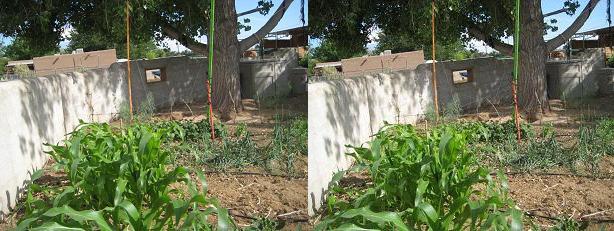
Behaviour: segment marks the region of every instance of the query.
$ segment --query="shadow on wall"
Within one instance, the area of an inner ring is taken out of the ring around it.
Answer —
[[[0,104],[0,112],[4,117],[0,122],[0,135],[5,138],[0,140],[0,144],[3,148],[0,154],[0,174],[3,178],[0,182],[0,189],[5,193],[0,199],[0,217],[5,216],[14,207],[18,197],[25,187],[33,171],[42,168],[48,158],[44,152],[50,150],[43,144],[58,144],[64,139],[67,133],[72,131],[80,119],[88,122],[94,120],[94,115],[99,113],[105,115],[107,122],[117,111],[117,106],[125,92],[122,80],[107,70],[90,70],[83,73],[79,72],[24,79],[0,83],[0,96],[3,100]]]

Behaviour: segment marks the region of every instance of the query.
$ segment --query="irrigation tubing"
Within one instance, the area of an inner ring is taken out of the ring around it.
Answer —
[[[208,101],[209,113],[209,121],[211,132],[211,140],[215,140],[215,131],[213,117],[212,101],[211,96],[212,81],[213,75],[214,41],[214,36],[215,28],[214,30],[215,22],[215,0],[210,0],[210,19],[208,39],[209,54],[208,57],[208,77],[206,81],[206,86]]]
[[[233,172],[215,171],[205,171],[206,174],[219,174],[238,175],[248,175],[267,176],[280,177],[296,179],[304,179],[307,177],[303,176],[295,176],[280,174],[272,174],[253,172]]]
[[[614,219],[573,219],[577,222],[594,223],[600,224],[598,223],[614,223]],[[523,212],[526,216],[543,218],[546,219],[555,221],[559,221],[562,219],[559,217],[555,217],[543,215],[536,214],[530,211],[523,211]]]
[[[559,176],[576,177],[585,178],[600,179],[607,180],[611,179],[614,180],[614,176],[598,176],[588,175],[578,174],[560,173],[556,173],[538,172],[534,173],[528,172],[506,172],[505,175],[523,175],[544,176]],[[497,175],[497,172],[491,172],[490,175],[495,176]]]

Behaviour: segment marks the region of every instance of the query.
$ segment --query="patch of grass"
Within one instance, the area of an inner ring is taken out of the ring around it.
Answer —
[[[578,172],[579,166],[593,175],[599,175],[599,163],[603,156],[612,154],[614,150],[614,119],[602,119],[595,125],[583,125],[579,129],[575,145],[566,148],[556,140],[556,135],[552,125],[545,125],[540,134],[536,135],[534,129],[528,124],[521,124],[521,136],[524,140],[519,145],[516,140],[516,130],[514,124],[511,120],[501,124],[489,122],[466,122],[452,123],[440,126],[434,130],[451,128],[457,131],[465,133],[472,148],[479,154],[481,161],[503,167],[508,167],[522,171],[545,170],[555,167],[562,166],[573,172]]]

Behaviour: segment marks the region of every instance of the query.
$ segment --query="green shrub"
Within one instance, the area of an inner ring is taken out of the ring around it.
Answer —
[[[32,198],[31,193],[39,187],[34,184],[30,187],[26,204],[26,215],[18,225],[17,230],[56,229],[139,230],[156,230],[213,229],[207,217],[216,214],[218,222],[217,229],[228,229],[235,226],[233,221],[229,218],[227,210],[220,207],[217,200],[206,197],[206,183],[202,174],[198,173],[202,188],[197,188],[195,183],[191,181],[188,170],[182,167],[177,167],[168,172],[169,153],[160,148],[164,131],[156,131],[145,125],[130,126],[124,130],[115,131],[107,124],[81,124],[62,145],[51,145],[52,149],[49,153],[62,171],[66,173],[69,185],[50,201]],[[172,185],[177,183],[187,185],[187,193]]]
[[[423,135],[417,134],[411,125],[389,125],[381,130],[369,144],[369,148],[353,147],[354,152],[350,154],[354,157],[359,168],[368,169],[372,182],[368,188],[362,191],[350,202],[338,201],[333,194],[329,199],[329,213],[315,230],[335,229],[344,230],[363,230],[370,229],[393,230],[459,230],[463,229],[508,230],[522,230],[521,212],[514,208],[514,202],[508,197],[506,177],[500,173],[496,178],[490,177],[489,170],[479,165],[471,153],[466,148],[466,138],[464,134],[456,132],[452,129],[446,129]],[[475,190],[480,184],[485,190]]]

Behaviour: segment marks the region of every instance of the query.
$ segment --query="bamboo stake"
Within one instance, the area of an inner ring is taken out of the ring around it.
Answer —
[[[211,134],[211,140],[215,139],[215,133],[213,115],[211,95],[211,86],[213,74],[213,64],[214,42],[214,36],[215,28],[214,30],[215,22],[215,0],[210,0],[210,21],[208,39],[209,39],[208,44],[209,49],[208,62],[208,79],[206,82],[207,93],[208,97],[209,115]]]
[[[134,120],[133,119],[133,107],[132,92],[131,75],[130,54],[130,21],[129,4],[129,0],[126,0],[126,39],[127,43],[126,43],[127,65],[127,71],[128,89],[129,101],[130,121]]]
[[[519,75],[519,52],[520,20],[520,0],[516,0],[515,11],[515,26],[514,24],[515,29],[514,34],[514,65],[512,87],[512,91],[514,102],[514,114],[515,124],[517,132],[517,142],[520,144],[521,140],[520,119],[518,107],[517,90],[517,86]]]
[[[436,67],[436,48],[435,27],[435,0],[432,0],[431,4],[432,6],[432,15],[431,19],[432,23],[432,73],[432,87],[434,104],[434,108],[436,116],[436,121],[439,121],[439,114],[438,95],[437,88]]]

